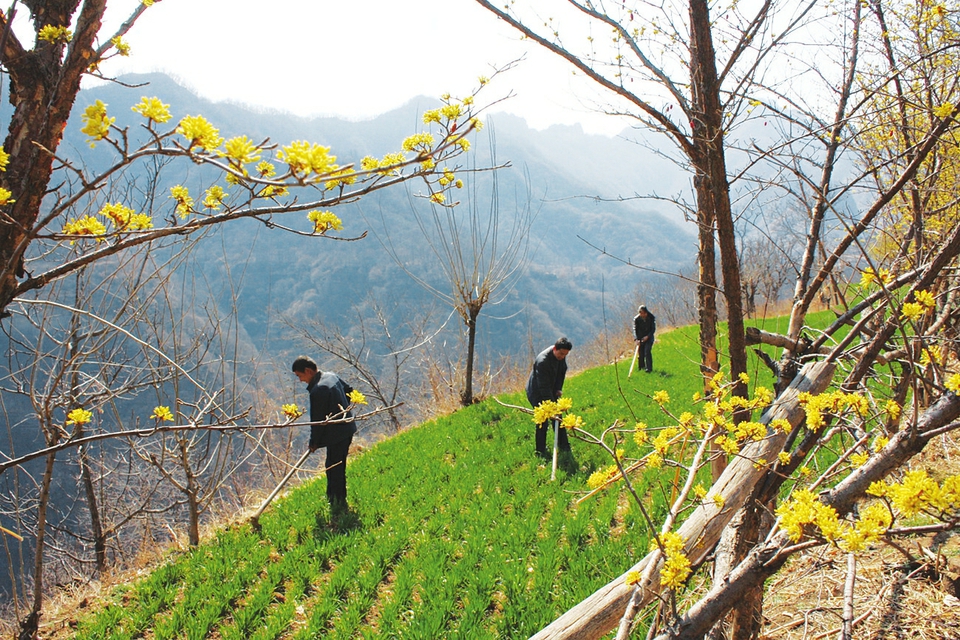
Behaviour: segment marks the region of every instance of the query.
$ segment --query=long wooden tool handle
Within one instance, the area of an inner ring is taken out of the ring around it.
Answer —
[[[312,452],[309,448],[294,465],[269,496],[265,500],[255,513],[250,520],[254,525],[258,525],[258,519],[273,500],[279,493],[292,477],[301,467]]]

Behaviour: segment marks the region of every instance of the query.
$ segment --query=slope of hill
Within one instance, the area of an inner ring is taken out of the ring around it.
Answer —
[[[196,549],[171,555],[162,566],[134,582],[117,589],[78,618],[72,614],[47,623],[46,634],[59,638],[361,638],[525,638],[626,570],[649,549],[646,527],[636,507],[620,492],[611,489],[581,501],[589,472],[611,461],[601,448],[582,441],[573,442],[579,467],[559,471],[557,481],[550,481],[550,468],[533,458],[531,417],[509,406],[523,401],[518,394],[471,407],[406,432],[352,458],[349,470],[353,515],[330,523],[321,480],[306,483],[275,504],[262,519],[259,534],[241,519]],[[627,361],[582,372],[570,378],[564,388],[592,433],[598,434],[617,419],[662,424],[664,415],[649,395],[665,389],[681,408],[699,385],[695,361],[696,331],[689,327],[663,334],[657,346],[658,372],[626,378]],[[877,633],[940,630],[945,638],[960,625],[960,613],[909,563],[897,565],[891,549],[859,553],[858,603],[881,599],[894,580],[917,606],[933,606],[940,617],[930,621],[915,612],[901,613],[893,596],[875,605],[890,608],[867,625]],[[838,603],[843,590],[828,588],[810,576],[837,579],[840,553],[828,545],[795,558],[796,572],[777,575],[777,590],[770,595],[769,629],[781,634],[831,630],[837,618],[800,609],[807,603]],[[664,514],[674,471],[654,470],[633,483],[655,521]],[[770,382],[764,369],[754,359],[750,378],[761,385]],[[760,324],[769,331],[780,328],[775,320]]]
[[[576,504],[593,469],[610,464],[609,456],[593,444],[573,442],[579,468],[558,471],[558,480],[550,482],[550,467],[533,456],[533,428],[530,415],[491,400],[394,436],[352,459],[347,474],[354,519],[329,523],[322,479],[298,487],[262,517],[260,535],[244,523],[231,526],[194,551],[175,556],[148,577],[113,593],[98,613],[62,630],[78,638],[179,637],[189,629],[190,637],[248,638],[379,637],[525,638],[646,554],[649,541],[639,512],[613,490]],[[593,432],[598,434],[616,419],[658,421],[659,408],[644,395],[661,388],[688,397],[696,385],[696,342],[690,330],[665,333],[657,347],[664,368],[657,374],[625,378],[629,362],[586,371],[569,379],[564,389]],[[641,482],[639,488],[655,518],[663,513],[667,496]],[[506,403],[527,404],[519,395],[503,398]],[[629,390],[625,398],[616,393],[619,385]]]

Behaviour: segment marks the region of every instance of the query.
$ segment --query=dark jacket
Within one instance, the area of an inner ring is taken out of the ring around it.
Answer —
[[[655,318],[653,314],[648,311],[646,319],[642,318],[639,314],[634,318],[634,322],[635,336],[637,340],[647,337],[649,338],[648,342],[652,344],[654,340],[654,336],[656,329]]]
[[[534,363],[526,388],[526,394],[531,406],[535,407],[545,400],[555,400],[559,397],[559,393],[562,389],[567,368],[566,361],[557,359],[554,354],[554,347],[551,346],[539,354]]]
[[[307,388],[310,399],[310,422],[319,422],[334,418],[352,418],[352,413],[348,411],[344,414],[344,410],[351,404],[346,395],[354,390],[351,386],[339,379],[337,375],[327,372],[318,372]],[[347,422],[324,425],[312,425],[309,447],[314,448],[324,447],[342,441],[354,435],[357,429],[355,423],[351,420]]]

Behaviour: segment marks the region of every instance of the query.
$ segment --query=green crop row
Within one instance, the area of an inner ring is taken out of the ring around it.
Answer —
[[[616,489],[601,492],[576,505],[591,472],[612,462],[600,447],[573,441],[576,469],[560,470],[556,481],[550,481],[550,467],[534,457],[532,417],[491,399],[399,434],[350,460],[348,471],[352,517],[330,523],[322,477],[290,492],[262,516],[259,533],[244,525],[231,527],[197,548],[174,558],[135,585],[115,592],[112,602],[78,624],[77,638],[296,638],[500,638],[529,636],[636,562],[649,548],[648,530],[635,505]],[[703,388],[698,375],[699,350],[694,329],[688,328],[659,335],[655,350],[655,372],[626,377],[629,361],[589,370],[569,378],[564,391],[595,435],[618,419],[631,429],[633,420],[658,425],[668,421],[650,396],[662,388],[682,404]],[[654,519],[666,513],[675,472],[664,468],[637,478],[634,485]],[[521,394],[503,397],[508,404],[526,405]],[[757,379],[770,378],[758,365]]]

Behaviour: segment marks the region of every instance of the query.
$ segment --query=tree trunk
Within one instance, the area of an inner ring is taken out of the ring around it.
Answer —
[[[479,309],[474,310],[472,307],[468,309],[468,318],[466,322],[468,334],[467,359],[466,363],[464,388],[461,394],[461,402],[462,406],[468,406],[472,404],[474,400],[473,393],[473,378],[475,351],[476,332],[477,318],[479,314]]]
[[[46,464],[41,482],[41,486],[38,498],[37,529],[35,545],[33,599],[30,613],[20,622],[20,640],[34,640],[37,636],[38,627],[43,604],[45,544],[45,533],[50,494],[50,490],[55,463],[55,452],[46,456]],[[56,444],[56,440],[51,444]]]
[[[6,171],[0,175],[0,183],[11,191],[15,201],[4,211],[14,223],[0,225],[0,316],[17,293],[18,279],[25,275],[23,262],[53,169],[53,153],[58,148],[84,74],[96,59],[94,45],[107,0],[85,0],[76,22],[73,36],[64,56],[63,46],[41,43],[33,50],[26,51],[12,34],[5,39],[2,62],[9,75],[10,102],[15,107],[3,148],[11,157]],[[38,25],[69,26],[79,0],[63,2],[29,3]],[[0,27],[7,27],[7,15],[0,20]]]

